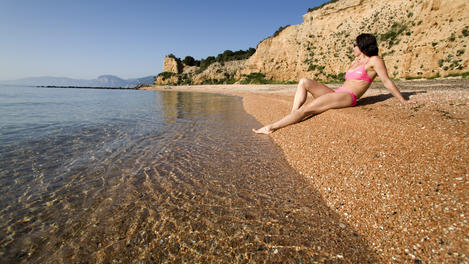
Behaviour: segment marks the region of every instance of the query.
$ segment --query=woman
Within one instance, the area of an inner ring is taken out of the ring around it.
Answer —
[[[402,102],[408,102],[403,97],[393,82],[389,79],[384,61],[378,55],[378,48],[376,38],[370,34],[361,34],[356,39],[354,46],[354,54],[356,58],[345,75],[345,82],[339,89],[333,90],[325,85],[313,80],[304,78],[300,80],[296,92],[291,113],[275,123],[265,126],[259,129],[253,129],[254,133],[269,134],[278,129],[299,122],[312,115],[321,113],[330,109],[334,109],[355,106],[357,99],[361,97],[367,90],[376,76],[379,76],[386,88],[396,97]],[[312,94],[314,100],[307,104],[304,104],[307,97],[307,92]]]

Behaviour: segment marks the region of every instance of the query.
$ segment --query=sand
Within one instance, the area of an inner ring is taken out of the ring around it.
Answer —
[[[416,104],[401,104],[384,89],[381,83],[375,82],[355,107],[328,111],[300,123],[279,130],[268,136],[281,148],[287,161],[316,188],[331,209],[337,213],[365,239],[383,263],[469,263],[469,174],[468,170],[469,158],[469,79],[447,79],[428,81],[405,81],[396,83],[404,96],[416,100]],[[238,95],[242,97],[245,110],[263,124],[274,122],[289,113],[296,85],[228,85],[202,86],[156,86],[145,89],[209,92]],[[330,88],[337,88],[341,84],[332,84]]]

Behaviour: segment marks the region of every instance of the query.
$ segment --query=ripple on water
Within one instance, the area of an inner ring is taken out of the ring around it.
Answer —
[[[3,193],[0,208],[1,234],[0,261],[5,262],[109,262],[116,260],[127,262],[138,260],[157,262],[237,262],[256,261],[281,262],[287,260],[309,262],[329,260],[352,262],[375,262],[376,258],[362,238],[325,204],[316,190],[285,162],[279,149],[266,137],[253,135],[250,129],[259,125],[256,121],[245,113],[238,97],[193,93],[161,92],[155,94],[157,109],[164,118],[158,128],[130,120],[102,124],[63,128],[59,132],[5,147],[7,156],[0,160],[1,189]],[[157,121],[147,117],[141,118],[149,123]]]

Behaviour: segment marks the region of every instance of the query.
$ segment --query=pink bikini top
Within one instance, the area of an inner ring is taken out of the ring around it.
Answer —
[[[356,69],[351,71],[347,71],[345,75],[345,80],[361,80],[369,82],[373,82],[373,81],[369,76],[366,71],[365,66],[368,62],[368,60],[366,63]]]

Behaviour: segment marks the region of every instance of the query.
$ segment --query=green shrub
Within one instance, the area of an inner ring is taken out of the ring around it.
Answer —
[[[441,59],[438,61],[439,67],[442,67],[444,63],[444,61],[445,60]]]
[[[383,53],[381,56],[383,58],[388,55],[390,55],[394,53],[395,51],[396,50],[391,50],[391,51]]]
[[[326,5],[332,3],[339,1],[337,0],[331,0],[331,1],[324,3],[321,5],[313,8],[309,8],[308,11],[308,13],[316,10],[320,9]]]
[[[328,79],[332,80],[333,81],[337,81],[341,82],[345,81],[345,72],[343,72],[336,75],[334,74],[329,74],[327,75]]]
[[[255,73],[251,73],[248,75],[243,75],[243,77],[246,77],[240,82],[243,84],[264,84],[271,83],[271,81],[265,79],[265,77],[266,75],[260,72],[253,72]]]
[[[181,74],[183,75],[178,75],[177,85],[192,85],[192,79],[186,74]]]
[[[230,79],[225,79],[225,82],[224,83],[228,84],[232,84],[236,83],[236,80],[232,78],[228,78]]]
[[[201,72],[208,68],[212,63],[219,62],[224,66],[224,62],[232,61],[237,60],[242,60],[247,59],[253,55],[255,53],[256,49],[252,48],[247,49],[249,50],[241,50],[234,52],[230,50],[226,50],[222,53],[217,55],[216,57],[212,56],[210,56],[205,59],[201,59],[200,62],[200,67],[199,71]]]
[[[432,42],[432,46],[435,47],[438,43],[439,42]]]
[[[253,48],[249,48],[251,49],[245,50],[247,51],[241,50],[234,52],[230,50],[226,50],[222,53],[217,55],[216,60],[216,61],[221,62],[225,62],[237,60],[242,60],[247,59],[252,56],[255,52],[256,50]]]
[[[209,84],[218,84],[219,80],[215,79],[206,79],[208,80],[204,80],[201,84],[206,84],[204,85]]]
[[[469,36],[469,28],[467,25],[462,31],[462,33],[465,37]]]
[[[285,29],[291,25],[287,25],[283,27],[278,27],[280,28],[276,31],[274,33],[272,37],[276,37],[277,36]]]
[[[310,64],[308,68],[308,71],[312,71],[316,70],[319,65],[314,64]]]
[[[468,78],[469,76],[469,72],[465,72],[461,73],[451,73],[445,76],[448,77],[456,77],[461,76],[463,78]]]
[[[170,72],[162,72],[156,77],[162,76],[162,80],[164,81],[176,75],[176,73]]]
[[[449,38],[450,41],[453,42],[454,42],[456,38],[454,34],[453,32]]]
[[[325,67],[325,66],[318,65],[314,64],[310,64],[308,68],[308,71],[320,70],[318,71],[322,72],[323,72],[323,71]]]
[[[222,78],[220,79],[208,79],[203,81],[202,84],[211,84],[215,85],[224,84],[233,84],[237,81],[235,79],[229,78]]]
[[[460,56],[465,53],[465,50],[463,49],[457,51],[457,56]]]
[[[173,54],[168,55],[168,57],[175,58],[178,62],[182,62],[189,66],[198,66],[200,67],[198,71],[199,73],[203,71],[209,67],[212,63],[219,62],[224,66],[224,62],[247,59],[255,53],[256,49],[250,48],[246,50],[241,50],[234,52],[230,50],[226,50],[222,53],[217,55],[216,57],[212,56],[208,56],[207,58],[199,60],[195,60],[192,56],[186,56],[183,61],[182,61]]]
[[[391,27],[389,31],[379,36],[380,41],[386,42],[387,40],[388,44],[388,48],[391,48],[393,45],[398,43],[398,40],[397,40],[398,36],[402,34],[403,32],[407,30],[407,25],[405,24],[398,23],[394,23]],[[395,43],[396,40],[397,42]]]
[[[422,79],[422,77],[418,76],[417,76],[408,76],[404,78],[407,80]]]
[[[205,59],[201,59],[200,62],[200,67],[199,71],[201,72],[208,68],[212,63],[216,62],[216,58],[212,56],[210,56]]]
[[[186,56],[182,62],[187,65],[190,66],[194,66],[196,65],[196,61],[193,57],[189,56]]]

